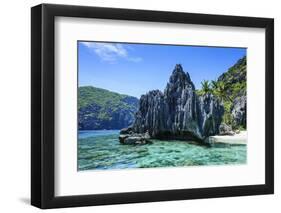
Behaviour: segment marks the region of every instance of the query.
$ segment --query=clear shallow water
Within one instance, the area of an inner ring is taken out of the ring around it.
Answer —
[[[139,168],[164,167],[177,166],[219,165],[232,164],[245,164],[247,157],[247,145],[237,145],[233,146],[229,145],[225,145],[217,147],[207,147],[181,141],[172,141],[152,140],[154,144],[142,145],[121,145],[118,140],[119,130],[93,130],[91,131],[79,131],[78,150],[78,170],[86,170],[97,169],[101,170],[112,169]]]

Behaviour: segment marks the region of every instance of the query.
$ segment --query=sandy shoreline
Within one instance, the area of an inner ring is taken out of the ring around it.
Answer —
[[[236,134],[232,136],[227,135],[223,136],[210,136],[209,139],[209,143],[212,144],[217,144],[221,143],[225,144],[229,144],[236,145],[234,144],[241,145],[246,145],[247,143],[247,131],[242,131],[238,134]]]

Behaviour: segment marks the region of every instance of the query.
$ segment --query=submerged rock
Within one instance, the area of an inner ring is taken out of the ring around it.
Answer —
[[[124,140],[124,144],[145,144],[146,142],[142,137],[134,136],[130,136],[128,137]]]
[[[151,144],[150,136],[147,131],[145,134],[133,133],[132,132],[128,134],[121,134],[121,132],[123,133],[125,132],[121,130],[120,133],[119,140],[121,144],[132,145],[136,145]]]
[[[135,117],[135,121],[132,126],[133,133],[143,133],[148,132],[152,138],[167,139],[171,139],[203,141],[207,136],[218,134],[220,125],[224,111],[223,107],[219,100],[210,94],[198,97],[195,92],[195,88],[193,83],[190,78],[189,74],[184,72],[181,65],[178,64],[174,69],[172,74],[163,93],[158,90],[149,91],[146,95],[141,96],[139,104],[139,109],[136,113]]]
[[[129,135],[120,134],[119,137],[119,141],[122,145],[123,144],[125,143],[125,139],[129,137]]]

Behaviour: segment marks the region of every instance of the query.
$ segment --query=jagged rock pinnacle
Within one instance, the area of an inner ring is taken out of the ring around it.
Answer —
[[[135,121],[133,125],[133,131],[137,133],[144,133],[148,131],[150,136],[156,138],[161,138],[165,139],[169,138],[173,139],[196,140],[203,140],[208,136],[213,135],[218,133],[223,113],[223,107],[217,99],[210,94],[204,96],[198,97],[195,92],[195,88],[193,83],[190,78],[189,74],[185,72],[180,64],[177,64],[174,69],[171,75],[168,83],[163,93],[158,90],[151,91],[141,97],[138,111],[135,117]]]

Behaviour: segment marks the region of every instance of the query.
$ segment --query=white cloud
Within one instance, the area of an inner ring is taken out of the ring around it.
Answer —
[[[131,57],[127,58],[128,61],[137,62],[135,63],[140,62],[142,61],[142,58],[140,57]]]
[[[105,43],[87,42],[82,42],[82,44],[91,50],[103,61],[114,62],[118,60],[120,58],[122,58],[132,62],[138,62],[142,61],[142,58],[138,57],[133,57],[129,56],[128,51],[122,44],[109,43]]]

